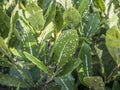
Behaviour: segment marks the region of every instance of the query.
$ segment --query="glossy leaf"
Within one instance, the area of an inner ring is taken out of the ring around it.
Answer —
[[[75,30],[65,30],[67,31],[63,31],[59,37],[55,44],[54,52],[55,56],[54,54],[55,63],[56,61],[58,65],[62,66],[66,63],[67,63],[69,58],[72,57],[73,54],[75,53],[78,42],[78,38],[77,31]]]
[[[117,26],[114,26],[108,30],[106,34],[106,45],[109,52],[115,61],[119,66],[120,62],[120,32]]]
[[[84,81],[86,85],[90,88],[93,88],[95,90],[105,90],[105,86],[103,81],[101,77],[97,76],[92,76],[94,77],[84,77]]]
[[[32,55],[26,52],[24,52],[24,53],[26,57],[27,59],[28,57],[28,60],[32,61],[33,65],[34,64],[39,68],[45,72],[49,74],[53,74],[52,73],[47,66],[46,66],[38,59]]]

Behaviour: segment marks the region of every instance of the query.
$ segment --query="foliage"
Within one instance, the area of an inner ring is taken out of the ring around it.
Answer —
[[[1,87],[6,87],[11,90],[27,90],[25,89],[34,90],[81,90],[119,90],[120,88],[120,41],[120,0],[0,0],[0,81]]]

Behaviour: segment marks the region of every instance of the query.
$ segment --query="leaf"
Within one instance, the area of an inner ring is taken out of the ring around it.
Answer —
[[[75,7],[70,7],[72,8],[67,9],[63,14],[64,25],[67,26],[74,27],[78,26],[78,25],[80,22],[81,16],[77,9],[73,8]],[[73,16],[73,14],[74,14],[74,15]]]
[[[84,33],[86,37],[90,37],[94,35],[97,31],[99,29],[97,29],[100,23],[100,18],[99,13],[93,13],[95,14],[90,14],[88,17],[84,27]]]
[[[55,24],[58,32],[59,31],[62,29],[63,23],[63,9],[61,5],[60,7],[59,3],[56,7],[56,11],[55,20]]]
[[[98,0],[98,4],[101,10],[104,11],[105,11],[105,5],[103,0]]]
[[[74,90],[75,84],[74,83],[74,79],[72,75],[69,75],[65,77],[60,78],[62,77],[56,78],[54,79],[56,83],[62,87],[62,89],[60,90]]]
[[[58,89],[56,90],[61,90],[61,86],[56,83],[52,82],[52,83],[46,85],[45,90],[55,90]]]
[[[80,13],[81,14],[86,10],[90,9],[89,8],[90,0],[80,0],[80,4],[78,8],[78,10]]]
[[[78,69],[78,76],[81,83],[84,84],[83,79],[85,76],[92,76],[93,72],[92,67],[92,57],[90,51],[91,53],[91,49],[90,46],[86,43],[84,41],[81,47],[80,53],[79,54],[79,58],[80,58],[82,62]]]
[[[105,85],[101,77],[97,76],[92,76],[94,77],[84,77],[84,81],[87,86],[91,88],[91,87],[95,90],[105,90]]]
[[[112,88],[112,90],[119,90],[120,89],[120,85],[118,81],[114,81]]]
[[[56,0],[51,0],[51,1],[45,14],[46,22],[45,23],[45,27],[47,25],[54,20],[56,9]]]
[[[4,53],[5,54],[9,57],[11,56],[11,54],[6,43],[4,41],[2,37],[0,37],[0,52]]]
[[[24,56],[21,52],[14,48],[10,48],[10,51],[16,56],[22,59]]]
[[[19,84],[19,86],[24,88],[29,87],[26,83],[21,80],[20,80],[17,78],[13,77],[9,75],[0,73],[0,84],[4,85],[9,86],[17,87]]]
[[[78,42],[78,38],[77,31],[75,30],[65,30],[67,31],[63,31],[59,37],[55,44],[54,52],[55,56],[54,54],[55,63],[56,61],[58,65],[63,66],[67,61],[68,63],[68,59],[71,57],[73,57],[71,56],[75,53],[77,46]]]
[[[120,62],[120,32],[117,26],[114,26],[108,30],[106,34],[105,41],[106,39],[106,45],[108,50],[110,54],[113,58],[113,59],[119,66]]]
[[[8,15],[7,15],[5,11],[1,10],[1,8],[0,9],[0,35],[4,38],[6,38],[8,34],[10,25],[10,19]],[[0,6],[0,8],[1,7],[3,6]],[[1,3],[0,2],[0,4],[1,4]],[[3,5],[3,4],[2,3],[2,5]]]
[[[34,64],[39,68],[45,72],[49,74],[53,74],[52,73],[47,66],[46,66],[38,59],[32,55],[26,52],[23,52],[27,59],[31,61],[32,61],[33,65]]]
[[[36,30],[41,30],[43,27],[45,22],[44,19],[42,9],[35,3],[29,3],[26,7],[25,12],[25,16],[28,21],[32,27]]]
[[[50,22],[41,33],[39,37],[38,38],[38,43],[42,43],[43,41],[43,40],[47,39],[48,35],[53,32],[54,28],[54,26],[53,22]]]
[[[22,37],[21,41],[23,42],[24,46],[25,47],[23,47],[25,51],[29,52],[33,55],[37,55],[37,46],[38,48],[37,44],[36,35],[33,28],[32,29],[31,24],[30,26],[28,22],[22,15],[19,20],[20,24],[22,28],[19,29],[19,33],[21,33],[21,37]]]
[[[72,0],[57,0],[57,2],[61,4],[64,8],[65,9],[70,9],[68,8],[72,7]]]
[[[115,10],[114,12],[115,8],[113,4],[113,2],[110,6],[109,15],[109,20],[108,18],[110,28],[111,28],[116,25],[118,24],[119,17],[118,16],[116,12],[115,14]]]
[[[79,58],[74,60],[70,60],[68,63],[65,64],[58,72],[59,72],[58,75],[57,75],[58,77],[66,76],[69,74],[75,69],[78,67],[79,64],[81,63],[81,60]],[[59,71],[60,71],[60,72]]]
[[[11,38],[11,36],[15,28],[16,21],[18,18],[18,13],[19,7],[18,3],[17,3],[13,11],[12,10],[12,14],[10,20],[10,26],[8,35],[6,39],[5,40],[6,43],[8,43]]]
[[[91,49],[89,45],[86,43],[84,41],[81,47],[81,49],[79,55],[80,60],[81,59],[83,66],[85,76],[91,76],[92,74],[92,62]]]

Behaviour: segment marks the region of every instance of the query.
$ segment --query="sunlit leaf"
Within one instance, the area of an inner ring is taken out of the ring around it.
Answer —
[[[27,59],[28,57],[28,60],[32,61],[33,65],[34,64],[39,68],[45,72],[49,74],[53,74],[52,73],[47,66],[46,66],[38,59],[32,55],[26,52],[24,52],[24,53],[26,57]]]
[[[84,11],[89,9],[90,0],[80,0],[80,2],[79,0],[80,4],[78,8],[78,11],[82,14]]]
[[[26,7],[25,12],[25,16],[28,21],[32,27],[36,30],[41,30],[43,28],[45,21],[44,22],[43,12],[41,8],[35,3],[29,3]]]
[[[72,0],[55,0],[62,5],[65,9],[70,9],[68,8],[72,7]]]
[[[11,56],[11,54],[6,43],[4,41],[2,37],[0,37],[0,51],[5,54],[9,57]]]
[[[53,22],[49,23],[41,33],[39,37],[38,38],[38,43],[40,43],[44,40],[47,39],[48,35],[53,32],[54,28],[55,28]]]
[[[98,0],[98,4],[100,8],[100,9],[104,11],[105,9],[105,5],[103,0]]]
[[[109,52],[115,61],[119,66],[120,62],[120,32],[117,26],[114,26],[108,30],[106,34],[106,45],[108,49]]]
[[[78,42],[78,38],[77,31],[75,30],[65,30],[67,31],[63,31],[59,37],[55,44],[54,52],[55,56],[54,54],[55,61],[56,61],[58,65],[63,66],[67,61],[68,63],[68,59],[71,57],[73,57],[71,56],[75,53]]]
[[[72,8],[67,9],[63,14],[64,25],[67,26],[71,27],[75,27],[78,26],[79,22],[80,23],[81,16],[77,9],[74,8],[74,7],[70,7]]]

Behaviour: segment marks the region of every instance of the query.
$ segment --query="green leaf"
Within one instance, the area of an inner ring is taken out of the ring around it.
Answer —
[[[56,83],[62,87],[62,89],[60,90],[74,90],[75,86],[74,81],[74,79],[72,75],[69,75],[65,77],[60,78],[62,77],[56,78],[54,79]]]
[[[24,50],[31,53],[31,54],[36,55],[37,55],[37,51],[36,48],[38,47],[37,44],[36,35],[33,28],[32,29],[31,24],[30,26],[28,22],[23,16],[21,17],[20,17],[19,21],[22,28],[18,31],[21,31],[18,33],[21,33],[21,37],[22,37],[21,41],[25,43],[23,43],[24,45]]]
[[[51,1],[45,14],[46,22],[45,23],[45,27],[47,25],[54,20],[55,15],[56,11],[56,0],[51,0]]]
[[[28,21],[32,27],[36,30],[41,30],[43,28],[45,21],[44,22],[43,12],[41,8],[35,3],[29,3],[26,7],[25,12],[25,16]]]
[[[50,22],[41,33],[39,37],[38,38],[38,43],[41,43],[46,40],[50,33],[51,34],[54,30],[54,23],[52,22]]]
[[[5,11],[1,10],[1,8],[0,9],[0,36],[3,36],[1,37],[6,38],[8,34],[10,25],[10,19],[8,15],[7,15]],[[1,7],[3,6],[0,6],[0,8]],[[1,4],[1,3],[0,2],[0,4]],[[3,5],[3,4],[2,3],[2,5]]]
[[[33,65],[34,64],[39,68],[45,72],[49,74],[53,74],[52,73],[47,66],[46,66],[38,59],[32,55],[26,52],[23,52],[27,59],[28,58],[31,62],[32,60]]]
[[[19,87],[23,87],[24,88],[29,87],[26,83],[19,79],[6,74],[4,74],[0,73],[0,84],[4,85],[9,86],[17,87],[19,84]]]
[[[65,9],[70,9],[68,8],[72,7],[72,0],[57,0],[57,2],[61,4],[64,8]]]
[[[2,37],[0,37],[0,52],[4,53],[5,54],[9,57],[11,56],[11,54],[6,43],[4,41]]]
[[[89,8],[90,0],[80,0],[80,4],[78,8],[78,10],[80,13],[81,14],[86,10],[90,9]]]
[[[59,31],[62,29],[63,23],[63,8],[58,4],[56,7],[56,11],[55,20],[55,24],[58,32]]]
[[[20,58],[23,58],[24,56],[21,52],[14,48],[10,48],[10,51],[16,56]]]
[[[93,76],[95,77],[84,77],[84,81],[86,85],[90,88],[93,88],[95,90],[105,90],[105,85],[101,77],[97,76]]]
[[[80,53],[79,54],[79,58],[80,58],[82,62],[78,69],[78,76],[81,83],[84,84],[83,79],[85,76],[91,76],[93,73],[92,66],[92,62],[91,49],[89,45],[86,43],[84,41],[81,47]]]
[[[104,11],[105,11],[105,5],[103,0],[98,0],[98,4],[101,10]]]
[[[99,13],[93,13],[95,14],[90,14],[88,17],[84,27],[84,33],[86,37],[90,37],[94,35],[97,31],[99,29],[97,29],[100,23],[100,17]]]
[[[77,31],[75,30],[65,30],[67,31],[63,31],[59,37],[55,44],[54,53],[54,58],[57,63],[57,65],[63,66],[67,61],[68,63],[68,59],[71,57],[73,57],[71,56],[75,53],[77,46],[78,42],[78,38]]]
[[[114,81],[112,88],[112,90],[119,90],[120,89],[120,85],[118,81]]]
[[[45,90],[55,90],[58,89],[56,90],[61,90],[61,86],[56,83],[52,82],[52,83],[46,85]]]
[[[81,47],[81,49],[79,55],[80,60],[81,59],[83,66],[85,76],[91,76],[92,74],[92,62],[91,49],[89,45],[86,43],[84,41]]]
[[[79,22],[80,24],[81,17],[80,12],[79,14],[78,10],[73,7],[72,7],[68,9],[63,13],[63,15],[64,25],[67,26],[74,27],[78,26]],[[74,14],[74,15],[73,16],[73,14]]]
[[[119,65],[120,63],[120,53],[119,55],[120,49],[120,32],[117,26],[114,26],[108,30],[106,34],[106,39],[105,37],[106,41],[106,45],[108,50],[110,54],[113,58],[115,62]]]
[[[11,38],[11,36],[15,28],[16,21],[18,18],[18,13],[19,7],[18,3],[17,3],[13,11],[12,10],[12,14],[10,20],[10,26],[8,36],[5,41],[7,44]]]
[[[69,74],[75,69],[78,67],[79,64],[81,63],[81,60],[79,58],[74,60],[70,60],[68,63],[65,64],[64,66],[58,71],[59,72],[58,75],[56,76],[61,77],[61,76],[66,76]],[[60,71],[60,72],[59,71]]]

